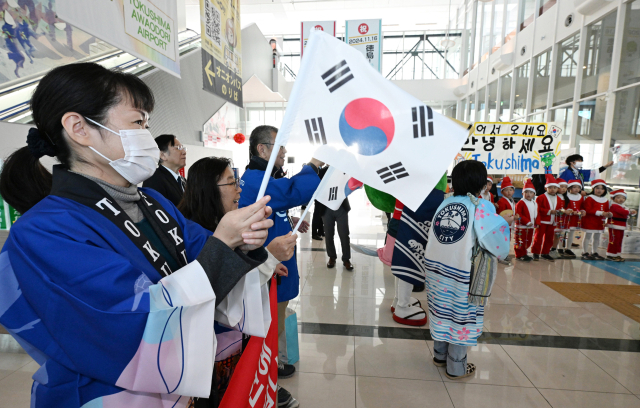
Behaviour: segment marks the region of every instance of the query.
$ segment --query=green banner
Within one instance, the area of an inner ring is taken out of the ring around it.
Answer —
[[[15,224],[16,221],[20,218],[21,214],[11,206],[9,204],[9,211],[10,215],[11,225]]]
[[[7,229],[7,225],[5,213],[5,203],[1,196],[0,198],[0,230],[5,230]]]

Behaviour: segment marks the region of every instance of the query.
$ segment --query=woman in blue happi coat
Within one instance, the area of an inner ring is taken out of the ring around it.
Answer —
[[[168,201],[154,190],[135,187],[155,172],[160,153],[148,129],[148,114],[153,109],[154,99],[150,89],[136,76],[112,71],[91,62],[58,67],[42,78],[30,102],[36,127],[29,132],[28,145],[16,151],[6,160],[0,179],[0,192],[5,200],[22,213],[0,254],[0,322],[41,367],[33,376],[32,408],[186,407],[193,397],[208,397],[210,393],[216,344],[213,325],[218,306],[245,275],[268,258],[262,246],[272,223],[267,199],[221,217],[214,234],[186,218]],[[55,156],[59,162],[50,175],[37,160],[44,155]]]

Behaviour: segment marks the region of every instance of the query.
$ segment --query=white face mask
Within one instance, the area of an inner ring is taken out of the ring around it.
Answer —
[[[123,177],[132,184],[136,185],[144,181],[153,175],[157,168],[160,154],[160,150],[150,132],[146,129],[134,129],[122,130],[118,133],[100,124],[89,118],[85,119],[119,136],[121,140],[125,154],[124,158],[116,160],[111,160],[90,146],[89,148],[108,161],[111,166],[115,170]]]
[[[582,169],[583,165],[583,162],[575,162],[575,168],[578,169]]]

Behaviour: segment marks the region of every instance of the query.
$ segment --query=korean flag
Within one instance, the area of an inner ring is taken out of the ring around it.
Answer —
[[[329,208],[333,210],[338,210],[346,197],[356,190],[362,187],[363,183],[340,171],[332,172],[328,181],[317,194],[315,199]]]
[[[419,100],[397,87],[371,67],[360,52],[320,30],[311,34],[302,64],[291,94],[281,129],[278,134],[278,144],[301,143],[315,150],[313,156],[364,183],[394,196],[410,208],[416,210],[434,187],[466,141],[468,130],[450,119],[439,114]]]

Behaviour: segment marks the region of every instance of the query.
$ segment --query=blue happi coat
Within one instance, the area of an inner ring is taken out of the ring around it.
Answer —
[[[149,247],[149,253],[136,246],[120,228],[95,209],[69,198],[53,195],[48,196],[24,214],[11,229],[9,237],[0,254],[0,322],[41,367],[34,375],[31,406],[38,408],[110,408],[123,407],[148,408],[185,407],[192,396],[209,397],[215,352],[215,338],[213,328],[216,296],[202,266],[195,260],[212,234],[197,224],[185,219],[170,202],[152,189],[139,189],[153,200],[150,209],[168,222],[167,215],[174,220],[181,231],[174,230],[176,242],[184,245],[184,267],[167,276],[162,276],[148,260],[159,255]],[[139,235],[139,230],[129,221],[125,226]],[[110,201],[102,201],[104,211],[110,211]],[[230,248],[226,258],[235,256]],[[54,187],[59,172],[54,171]]]
[[[269,244],[274,238],[285,235],[292,231],[292,227],[287,212],[290,209],[309,203],[320,182],[320,178],[310,165],[305,165],[299,173],[289,178],[270,178],[265,194],[270,196],[271,200],[267,205],[274,209],[270,218],[274,220],[274,225],[270,229],[265,246]],[[293,258],[282,263],[288,268],[288,277],[281,277],[281,283],[278,287],[278,302],[288,301],[299,295],[299,276],[295,252]],[[265,171],[250,168],[245,171],[241,179],[242,194],[239,203],[240,208],[253,204],[256,200],[257,196]]]
[[[432,339],[465,346],[474,346],[483,329],[484,306],[478,306],[468,303],[472,251],[476,242],[499,259],[508,256],[510,245],[510,232],[508,223],[496,213],[494,204],[480,198],[476,207],[468,196],[454,196],[445,199],[436,211],[431,224],[425,256],[428,295],[429,323]]]

